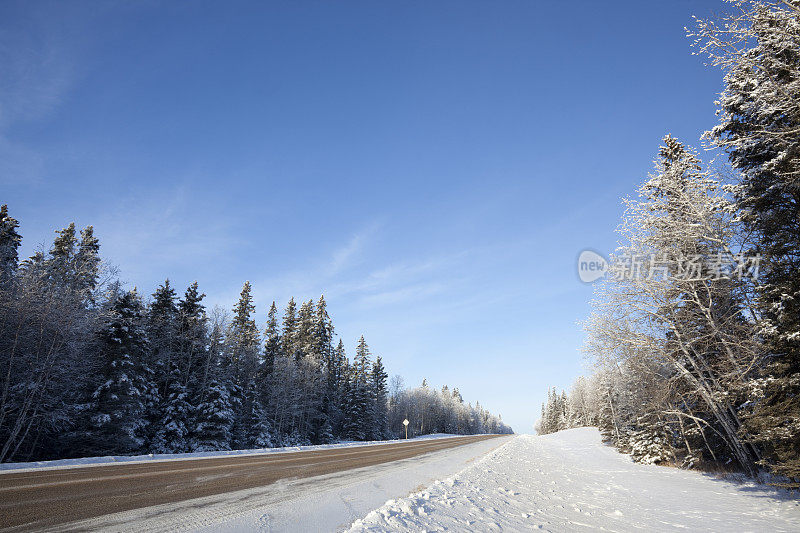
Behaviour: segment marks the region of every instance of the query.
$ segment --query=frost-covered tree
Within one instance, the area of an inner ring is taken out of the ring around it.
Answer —
[[[208,381],[204,391],[203,398],[197,407],[195,416],[196,426],[193,431],[192,446],[193,451],[206,451],[227,450],[231,449],[231,433],[234,415],[229,391],[223,380],[219,380],[216,376],[212,376]]]
[[[375,401],[374,412],[374,419],[373,428],[371,434],[372,439],[377,440],[388,438],[388,392],[387,385],[388,375],[382,362],[382,358],[378,356],[373,364],[370,377],[371,381],[372,395]]]
[[[170,370],[177,356],[179,323],[178,322],[178,308],[176,303],[177,295],[167,278],[164,283],[158,287],[152,296],[147,315],[147,332],[150,345],[150,359],[149,363],[158,377],[159,396],[164,399],[168,395],[169,380],[176,375]]]
[[[409,437],[447,431],[449,427],[456,434],[479,434],[494,433],[498,434],[513,433],[512,429],[503,423],[500,415],[496,416],[481,407],[477,401],[474,406],[463,402],[459,393],[458,398],[452,393],[445,394],[441,391],[426,385],[410,389],[404,389],[401,378],[394,376],[390,387],[388,420],[389,432],[396,437],[404,437],[403,419],[409,419],[408,433]]]
[[[280,344],[280,334],[277,315],[277,306],[273,300],[268,313],[267,325],[264,334],[265,345],[264,348],[264,361],[263,366],[265,375],[270,376],[273,371],[276,359],[279,355],[281,347]]]
[[[296,353],[299,349],[297,339],[297,331],[298,327],[297,318],[297,308],[294,298],[290,298],[283,315],[282,324],[282,348],[285,354],[290,357],[294,357]]]
[[[0,377],[0,461],[18,459],[33,459],[74,454],[71,438],[80,434],[87,428],[78,427],[77,420],[85,420],[86,399],[95,387],[90,380],[95,373],[96,358],[86,356],[92,352],[95,339],[97,308],[88,306],[87,295],[76,282],[80,273],[74,260],[77,242],[74,223],[58,233],[50,252],[38,251],[16,269],[8,283],[0,283],[0,322],[4,331],[15,333],[0,336],[0,364],[4,370]],[[14,223],[5,216],[6,227],[15,233]],[[11,248],[16,237],[10,236]]]
[[[0,284],[8,282],[12,278],[16,271],[18,266],[18,249],[21,244],[21,236],[17,231],[19,226],[19,222],[9,215],[7,205],[3,204],[0,208]]]
[[[94,235],[94,231],[92,226],[87,226],[81,232],[81,238],[74,259],[74,289],[83,294],[89,301],[93,301],[93,295],[98,283],[100,274],[101,262],[99,254],[99,241]]]
[[[233,309],[233,313],[226,339],[226,356],[223,367],[226,370],[234,413],[234,419],[232,439],[232,447],[243,448],[248,446],[250,429],[248,424],[254,408],[253,403],[258,399],[254,397],[255,389],[253,382],[258,365],[260,337],[253,315],[255,308],[253,302],[251,285],[247,280],[243,286],[238,302]]]
[[[748,472],[753,473],[759,452],[746,441],[737,406],[747,400],[745,384],[760,363],[762,352],[744,306],[746,281],[735,277],[726,266],[713,267],[717,258],[734,257],[737,227],[731,215],[732,207],[720,190],[719,184],[703,171],[695,153],[668,135],[664,140],[655,172],[639,187],[637,199],[627,199],[627,209],[620,231],[625,241],[612,259],[612,278],[600,286],[595,313],[589,323],[589,349],[598,357],[627,368],[642,370],[642,375],[668,367],[663,383],[676,381],[686,388],[709,418],[703,420],[722,436],[727,451]],[[670,409],[672,415],[688,419],[691,415]],[[644,385],[646,379],[633,382]]]
[[[183,385],[188,388],[193,396],[198,394],[197,389],[202,381],[203,367],[206,360],[206,351],[208,344],[208,319],[206,315],[205,306],[201,303],[206,295],[199,291],[198,284],[195,280],[186,290],[183,297],[178,301],[178,331],[177,344],[179,377]]]
[[[170,377],[165,397],[161,407],[161,418],[156,422],[155,433],[151,446],[151,451],[155,453],[182,453],[190,450],[190,427],[189,423],[193,413],[193,408],[189,401],[187,388],[181,381],[177,364],[174,360],[170,365]]]
[[[146,395],[151,386],[143,369],[147,348],[143,317],[144,306],[135,291],[120,292],[113,300],[99,332],[97,348],[102,364],[99,375],[100,383],[92,394],[89,411],[91,443],[87,443],[85,451],[99,455],[114,454],[129,454],[141,452],[146,442],[147,413]]]
[[[760,332],[771,355],[769,363],[752,383],[753,412],[746,417],[746,427],[752,440],[766,451],[766,462],[777,473],[800,479],[800,3],[796,0],[776,2],[739,0],[730,2],[735,8],[733,13],[718,20],[700,20],[693,32],[696,48],[724,71],[725,88],[718,101],[720,122],[706,135],[728,153],[732,166],[741,173],[741,181],[735,192],[742,221],[756,239],[751,251],[763,255],[757,291],[760,316]]]

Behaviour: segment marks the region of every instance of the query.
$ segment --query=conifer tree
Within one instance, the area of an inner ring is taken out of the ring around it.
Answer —
[[[99,336],[98,349],[101,355],[102,367],[99,385],[92,395],[90,407],[91,415],[92,452],[98,454],[129,454],[141,451],[146,441],[146,393],[149,386],[142,368],[146,350],[146,338],[143,326],[143,305],[135,291],[120,293],[112,302]]]
[[[305,356],[315,356],[314,350],[315,346],[315,332],[314,305],[312,299],[301,304],[298,314],[298,319],[295,357],[297,362]]]
[[[213,375],[207,382],[202,400],[196,409],[196,426],[193,436],[192,450],[197,451],[208,451],[227,450],[231,449],[232,436],[231,432],[234,415],[229,391],[225,383]]]
[[[267,323],[264,336],[265,340],[263,368],[265,376],[270,376],[273,371],[276,359],[279,355],[280,347],[280,334],[277,315],[277,308],[274,300],[269,308]]]
[[[87,226],[81,232],[81,239],[74,257],[74,276],[75,290],[81,294],[89,301],[93,301],[93,292],[97,287],[100,271],[99,241],[94,235],[93,226]]]
[[[372,369],[371,375],[372,387],[375,400],[373,439],[378,440],[388,438],[389,434],[388,427],[388,394],[387,383],[388,375],[383,365],[381,357],[377,357]]]
[[[231,397],[234,414],[234,420],[232,438],[232,446],[239,448],[247,447],[250,441],[250,430],[249,425],[257,398],[255,396],[255,387],[253,383],[258,366],[258,356],[260,340],[258,330],[253,315],[255,308],[252,297],[252,289],[250,284],[247,280],[243,287],[238,301],[233,310],[233,315],[226,340],[227,346],[227,366]]]
[[[335,408],[331,422],[334,435],[342,437],[345,433],[344,427],[347,414],[349,389],[348,374],[349,376],[349,363],[343,341],[340,338],[333,355],[335,378],[335,392],[333,396]]]
[[[195,280],[187,289],[183,297],[178,303],[178,339],[179,365],[182,383],[187,387],[196,388],[201,379],[208,341],[207,323],[208,319],[202,301],[205,295],[199,291],[198,284]]]
[[[19,222],[8,214],[8,208],[5,204],[0,207],[0,285],[11,279],[16,271],[18,266],[18,249],[21,244],[21,237],[17,230],[19,226]]]
[[[190,403],[186,386],[181,382],[177,362],[173,361],[170,365],[170,371],[171,377],[168,381],[167,393],[161,408],[162,415],[158,423],[151,448],[154,453],[180,453],[189,451],[190,443],[190,428],[189,423],[192,413],[192,407]]]
[[[297,312],[295,299],[291,297],[284,312],[282,324],[283,328],[281,337],[282,343],[282,349],[287,357],[294,357],[297,350]]]
[[[153,369],[159,377],[159,393],[162,398],[166,397],[170,379],[175,374],[170,370],[177,351],[178,327],[178,309],[176,303],[176,293],[167,278],[164,283],[158,287],[152,296],[152,300],[148,311],[147,330],[151,348],[150,363]]]
[[[75,253],[75,248],[77,243],[75,227],[75,223],[71,223],[65,228],[56,232],[57,234],[47,260],[48,272],[51,283],[55,286],[68,287],[72,286],[73,261]]]
[[[351,375],[350,392],[351,398],[348,406],[351,423],[349,437],[354,440],[363,440],[371,436],[374,425],[374,401],[371,394],[369,375],[371,369],[370,354],[369,348],[362,335],[358,342]]]

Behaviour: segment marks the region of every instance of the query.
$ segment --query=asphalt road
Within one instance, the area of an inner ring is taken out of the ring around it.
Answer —
[[[161,504],[170,503],[268,485],[282,479],[312,477],[394,461],[496,437],[492,434],[441,439],[434,439],[365,446],[283,453],[165,461],[0,473],[0,530],[33,530],[68,524],[74,521]]]

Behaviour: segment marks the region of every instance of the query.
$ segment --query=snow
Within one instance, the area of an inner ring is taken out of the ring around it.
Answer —
[[[146,531],[153,533],[161,531],[228,532],[275,531],[340,531],[347,528],[353,521],[379,506],[388,499],[406,496],[432,483],[439,478],[450,476],[462,470],[470,463],[508,441],[512,437],[501,437],[455,447],[403,460],[316,477],[280,481],[272,485],[108,515],[71,524],[63,529],[76,530]]]
[[[391,500],[352,524],[350,532],[376,531],[509,530],[583,531],[605,529],[615,531],[645,530],[656,531],[800,531],[800,503],[795,495],[770,487],[747,482],[738,483],[691,471],[635,463],[628,457],[602,444],[599,432],[593,428],[579,428],[542,436],[519,435],[461,472],[408,497]]]
[[[180,453],[151,454],[135,456],[106,456],[64,459],[48,461],[8,463],[0,463],[0,474],[11,471],[18,472],[46,469],[71,468],[93,466],[105,466],[111,464],[123,464],[147,461],[161,461],[184,460],[245,455],[257,455],[349,447],[390,444],[405,441],[405,439],[396,440],[370,441],[343,441],[333,444],[235,450]],[[422,440],[459,437],[458,435],[439,433],[416,437],[408,440]]]

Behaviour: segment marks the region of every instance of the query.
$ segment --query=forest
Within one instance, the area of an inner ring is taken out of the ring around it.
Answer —
[[[193,282],[180,296],[167,280],[148,298],[118,282],[117,272],[100,258],[98,240],[91,225],[78,232],[74,224],[56,232],[52,247],[21,261],[19,223],[3,204],[0,219],[0,461],[25,461],[89,456],[229,450],[326,443],[344,440],[369,441],[401,437],[403,419],[409,418],[409,436],[441,432],[460,434],[511,433],[511,429],[480,406],[465,403],[457,389],[436,391],[426,384],[407,391],[396,376],[391,391],[382,357],[373,357],[363,335],[358,341],[352,361],[341,339],[337,340],[324,296],[298,304],[291,298],[280,316],[274,301],[269,308],[264,329],[258,328],[251,284],[246,281],[232,311],[216,308],[207,313],[198,284]]]
[[[669,135],[664,138],[653,170],[624,205],[619,247],[610,258],[608,274],[597,284],[591,314],[584,325],[587,335],[585,348],[594,372],[577,380],[568,394],[551,389],[539,423],[540,434],[581,426],[598,426],[608,440],[640,462],[704,468],[730,468],[756,477],[767,471],[775,484],[800,487],[800,1],[730,1],[731,13],[716,20],[697,20],[696,27],[688,31],[694,51],[724,72],[724,89],[717,101],[719,122],[702,138],[708,152],[722,155],[717,162],[704,163],[696,150]]]

